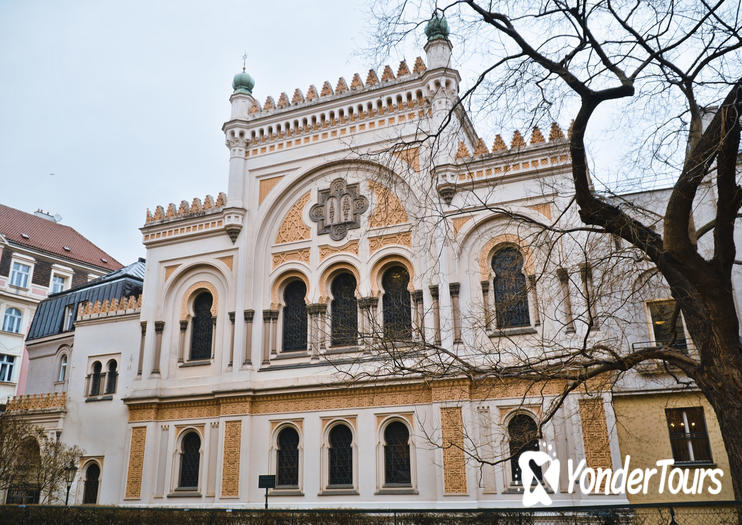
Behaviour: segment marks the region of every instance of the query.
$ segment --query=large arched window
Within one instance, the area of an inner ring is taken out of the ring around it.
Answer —
[[[276,460],[277,470],[277,475],[276,486],[280,488],[296,488],[299,484],[299,435],[296,429],[290,426],[285,426],[279,433],[277,439],[277,456]]]
[[[96,396],[100,394],[101,390],[102,365],[99,361],[95,361],[92,368],[92,373],[90,377],[90,396]]]
[[[284,300],[283,313],[283,342],[282,347],[283,351],[295,351],[307,349],[307,311],[305,299],[307,289],[305,283],[300,280],[294,280],[286,286],[283,296]]]
[[[191,360],[202,360],[211,358],[213,329],[213,319],[211,311],[213,300],[211,293],[207,292],[201,292],[195,299],[193,305],[193,310],[194,316],[192,322],[190,357]]]
[[[105,394],[111,394],[116,391],[117,377],[117,363],[115,360],[111,360],[108,362],[107,369],[106,381]]]
[[[496,252],[492,260],[492,268],[495,274],[494,283],[494,290],[497,324],[498,328],[507,328],[529,326],[530,322],[528,303],[527,281],[522,272],[524,260],[520,252],[515,247],[505,247]]]
[[[403,266],[393,266],[385,271],[382,277],[382,285],[384,292],[382,303],[383,307],[383,318],[385,335],[393,339],[409,339],[411,335],[411,307],[410,294],[407,288],[410,279],[409,274]]]
[[[4,315],[3,324],[3,330],[7,332],[20,333],[21,327],[22,315],[19,309],[15,308],[7,308]]]
[[[357,339],[358,317],[357,319],[356,279],[349,273],[344,272],[336,276],[333,280],[331,286],[332,297],[331,308],[331,342],[332,346],[341,346],[356,345]]]
[[[385,485],[390,486],[411,486],[411,481],[410,460],[409,431],[406,425],[399,421],[393,421],[386,426],[384,433],[384,461]]]
[[[352,432],[348,426],[344,424],[337,424],[330,429],[329,436],[329,487],[352,487],[353,483],[353,462],[352,443],[353,437]]]
[[[96,462],[90,462],[85,471],[83,498],[82,504],[96,504],[98,497],[99,480],[100,474],[100,468]]]
[[[181,442],[180,472],[178,488],[183,489],[198,490],[201,439],[196,431],[191,431],[184,435]]]
[[[522,484],[522,475],[518,460],[522,453],[529,450],[539,450],[538,437],[538,430],[536,422],[529,416],[525,414],[516,414],[507,425],[509,442],[509,449],[511,457],[511,479],[514,484]],[[539,480],[541,479],[541,468],[532,461],[528,464]]]

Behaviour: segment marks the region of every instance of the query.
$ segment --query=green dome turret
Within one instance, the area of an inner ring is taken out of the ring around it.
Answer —
[[[253,78],[243,69],[243,71],[235,75],[233,79],[232,86],[235,93],[241,93],[248,94],[252,95],[252,90],[255,84]]]
[[[425,33],[428,38],[428,42],[436,40],[444,40],[448,38],[449,32],[449,28],[444,15],[439,17],[437,12],[435,12],[425,27]]]

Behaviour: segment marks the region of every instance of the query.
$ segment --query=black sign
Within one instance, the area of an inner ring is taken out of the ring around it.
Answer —
[[[276,475],[259,475],[258,487],[263,488],[270,489],[275,488],[276,479]]]

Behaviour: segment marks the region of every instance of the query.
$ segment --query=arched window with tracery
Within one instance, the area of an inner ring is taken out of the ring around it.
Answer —
[[[283,296],[284,302],[283,310],[282,351],[298,351],[307,349],[307,311],[305,299],[307,289],[305,283],[300,280],[294,280],[285,287]]]
[[[530,450],[535,451],[539,451],[538,434],[538,428],[536,422],[529,416],[525,414],[516,414],[508,424],[509,451],[511,456],[511,479],[514,484],[522,484],[522,473],[518,461],[519,458],[522,453]],[[541,468],[532,461],[528,464],[539,480],[541,479]]]
[[[358,315],[357,300],[355,292],[357,283],[353,275],[349,273],[343,272],[334,278],[331,285],[332,300],[331,305],[331,342],[332,346],[345,346],[357,344]]]
[[[181,441],[180,464],[180,471],[178,488],[183,489],[198,490],[200,456],[201,439],[197,432],[191,431],[184,435]]]
[[[276,457],[277,472],[276,487],[295,488],[299,486],[299,435],[296,429],[290,426],[285,426],[279,433],[277,439],[277,459]]]
[[[497,324],[497,328],[508,328],[530,326],[527,281],[522,271],[524,263],[523,257],[518,249],[508,246],[497,251],[492,258],[492,268],[495,274],[494,283],[495,304]]]
[[[109,360],[107,368],[105,394],[111,394],[116,391],[117,379],[118,374],[117,371],[117,362],[114,360]]]
[[[99,361],[98,361],[95,361],[92,368],[92,373],[90,377],[90,396],[98,396],[101,392],[102,365]]]
[[[90,462],[85,471],[83,498],[82,504],[96,504],[98,497],[99,480],[100,474],[100,468],[98,464],[94,462]]]
[[[328,438],[329,444],[329,487],[353,487],[353,458],[352,445],[353,437],[352,432],[348,426],[344,424],[337,424],[331,428]]]
[[[384,329],[385,336],[397,340],[411,338],[412,329],[411,324],[411,303],[410,294],[407,287],[410,279],[408,271],[403,266],[393,266],[385,271],[382,277],[382,285],[384,292],[382,301]]]
[[[399,421],[393,421],[388,424],[384,430],[384,475],[385,485],[392,486],[411,486],[411,479],[410,460],[409,431],[406,425]]]
[[[194,316],[192,321],[191,336],[190,360],[202,360],[211,358],[212,350],[212,341],[214,324],[211,310],[213,303],[213,298],[211,293],[205,291],[198,294],[195,299],[193,305],[193,312]]]

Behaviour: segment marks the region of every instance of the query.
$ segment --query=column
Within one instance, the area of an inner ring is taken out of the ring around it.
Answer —
[[[459,301],[460,283],[450,283],[449,288],[452,304],[454,336],[454,343],[461,343],[461,331],[460,308]]]
[[[139,353],[138,365],[137,372],[137,376],[141,377],[143,368],[143,362],[146,333],[147,322],[145,321],[140,322],[141,330],[141,335]]]
[[[245,325],[245,353],[243,361],[243,365],[251,365],[251,356],[252,348],[251,350],[252,334],[254,314],[254,310],[250,309],[246,309],[243,313]]]
[[[233,366],[234,348],[235,323],[235,312],[233,311],[228,313],[230,324],[230,340],[229,345],[230,343],[229,359],[228,366]]]
[[[439,301],[439,287],[436,285],[432,285],[429,287],[432,298],[433,305],[434,334],[435,332],[435,344],[440,346],[441,344],[440,314]]]
[[[262,364],[267,366],[270,362],[270,334],[271,310],[263,310],[262,313],[263,322],[262,339]]]
[[[535,275],[529,275],[528,280],[532,295],[533,303],[533,310],[534,326],[538,326],[541,324],[538,297],[536,285],[537,283]]]
[[[575,331],[569,286],[569,277],[567,271],[562,268],[557,269],[557,274],[562,292],[564,301],[566,331],[571,333]]]
[[[271,350],[271,356],[273,357],[277,356],[277,322],[279,314],[278,310],[271,310],[270,313],[271,335],[271,342],[270,346]]]
[[[414,309],[415,330],[413,333],[417,339],[425,341],[424,316],[424,309],[423,290],[415,290],[412,294]]]
[[[165,325],[165,321],[155,321],[155,350],[152,370],[152,374],[160,374],[160,361],[162,341],[162,336],[164,329]]]
[[[485,329],[488,333],[491,328],[491,322],[492,318],[490,297],[489,290],[490,285],[489,281],[485,280],[486,281],[481,281],[482,294],[484,314]]]
[[[188,325],[188,320],[180,320],[179,323],[180,331],[179,335],[178,358],[178,363],[184,363],[184,356],[186,333]]]

